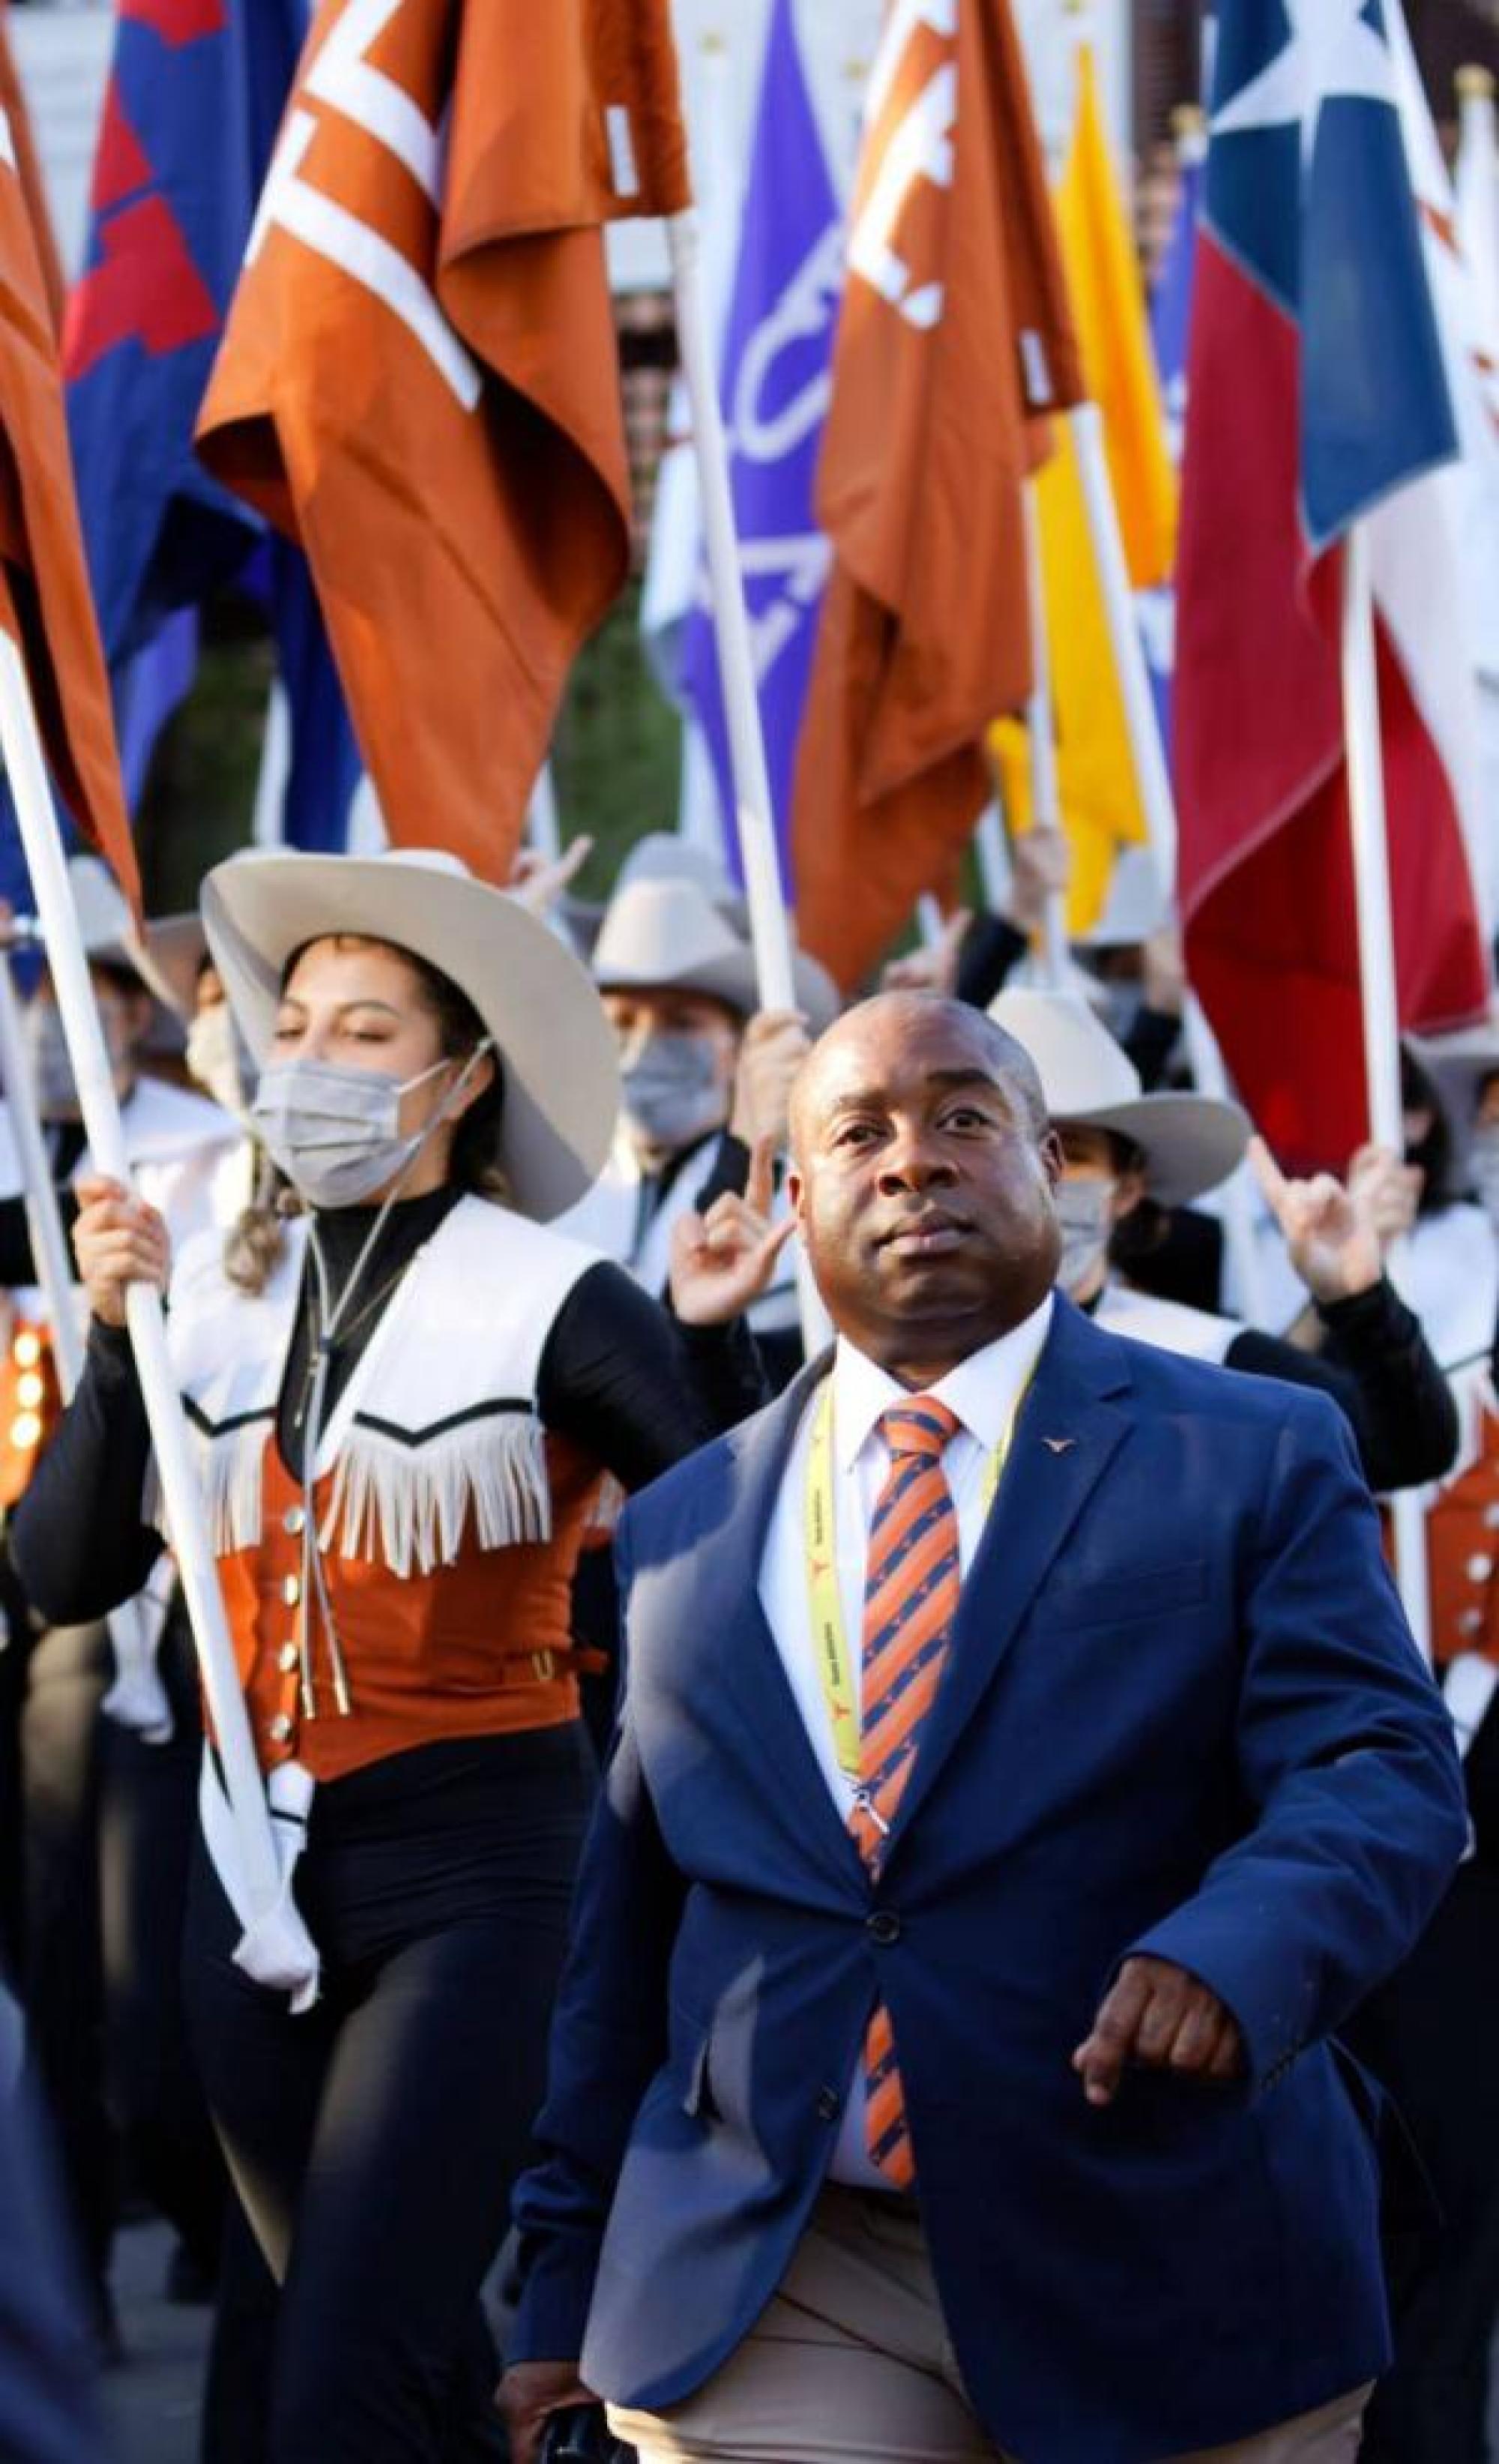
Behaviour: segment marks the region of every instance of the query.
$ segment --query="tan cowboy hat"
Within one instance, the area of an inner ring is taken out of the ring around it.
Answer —
[[[139,933],[127,904],[107,866],[98,856],[83,854],[69,859],[68,873],[85,958],[133,974],[155,1003],[143,1046],[147,1056],[182,1053],[184,1023],[192,1018],[197,968],[206,947],[202,926],[195,914],[149,921]]]
[[[1038,990],[1003,992],[990,1003],[988,1014],[1025,1047],[1038,1069],[1049,1116],[1059,1126],[1075,1125],[1114,1133],[1132,1142],[1143,1154],[1148,1192],[1163,1205],[1181,1205],[1220,1185],[1242,1160],[1252,1125],[1239,1106],[1190,1093],[1143,1093],[1137,1070],[1084,1001],[1066,994]]]
[[[613,1036],[584,969],[549,929],[513,898],[473,876],[457,858],[437,850],[407,849],[367,857],[249,850],[214,868],[202,886],[208,945],[237,1023],[257,1064],[268,1058],[286,964],[309,941],[340,933],[380,940],[422,958],[464,993],[495,1040],[504,1072],[501,1158],[516,1209],[541,1222],[565,1212],[592,1184],[607,1157],[620,1098]]]
[[[642,991],[670,988],[716,999],[744,1018],[761,1007],[754,954],[748,942],[736,933],[700,885],[681,877],[647,878],[618,888],[606,913],[592,958],[593,978],[601,991]],[[797,951],[792,957],[797,1001],[815,1035],[831,1023],[841,1005],[836,987],[817,961]]]

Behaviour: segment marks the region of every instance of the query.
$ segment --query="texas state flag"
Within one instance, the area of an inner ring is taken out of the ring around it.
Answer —
[[[1473,1020],[1485,1010],[1490,979],[1468,845],[1477,840],[1476,718],[1450,685],[1466,662],[1457,633],[1460,606],[1431,478],[1459,451],[1401,137],[1389,31],[1395,0],[1220,0],[1205,200],[1193,288],[1174,716],[1183,915],[1189,969],[1242,1093],[1275,1151],[1295,1167],[1343,1166],[1368,1129],[1339,660],[1342,541],[1354,521],[1367,522],[1375,593],[1400,1023],[1428,1031]]]

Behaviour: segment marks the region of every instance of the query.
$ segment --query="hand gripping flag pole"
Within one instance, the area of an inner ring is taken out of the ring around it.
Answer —
[[[289,1871],[283,1875],[252,1739],[183,1410],[167,1350],[164,1310],[155,1289],[137,1284],[127,1292],[127,1316],[175,1554],[194,1633],[202,1677],[246,1887],[248,1922],[234,1959],[257,1982],[291,1993],[299,2008],[316,1996],[319,1958],[291,1895]],[[9,778],[92,1156],[100,1172],[123,1183],[129,1178],[124,1133],[72,899],[29,682],[19,647],[7,629],[0,627],[0,754]]]
[[[692,412],[692,431],[698,468],[702,530],[718,655],[740,848],[761,1005],[771,1010],[797,1010],[791,935],[783,891],[772,812],[769,769],[755,672],[733,507],[727,446],[715,369],[711,321],[702,272],[700,225],[694,208],[667,218],[680,354]],[[808,1358],[824,1349],[829,1324],[799,1243],[796,1273],[804,1337]]]
[[[45,1303],[59,1390],[64,1405],[71,1400],[83,1371],[84,1353],[64,1232],[25,1045],[20,1008],[8,954],[0,955],[0,1077],[22,1176],[24,1207],[33,1263]],[[172,1736],[172,1711],[156,1668],[150,1639],[137,1605],[128,1601],[112,1613],[107,1622],[118,1673],[102,1706],[110,1717],[154,1743],[164,1743]]]

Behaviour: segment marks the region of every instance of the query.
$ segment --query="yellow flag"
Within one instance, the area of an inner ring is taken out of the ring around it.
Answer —
[[[1178,500],[1134,237],[1111,158],[1091,52],[1079,46],[1077,112],[1065,171],[1054,203],[1089,397],[1101,407],[1110,473],[1132,582],[1139,590],[1167,583],[1174,564]],[[1036,482],[1050,655],[1062,814],[1073,854],[1068,928],[1074,935],[1091,930],[1102,913],[1117,850],[1146,842],[1148,832],[1132,762],[1125,715],[1070,433],[1062,431],[1058,450]],[[1024,828],[1031,818],[1024,729],[1008,720],[995,731],[993,745],[1009,822]]]

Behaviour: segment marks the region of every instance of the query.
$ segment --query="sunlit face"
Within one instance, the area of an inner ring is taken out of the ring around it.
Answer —
[[[277,1063],[304,1060],[393,1076],[405,1086],[397,1120],[401,1136],[416,1136],[445,1104],[452,1109],[402,1185],[408,1195],[417,1195],[445,1179],[454,1127],[493,1076],[493,1061],[485,1057],[455,1099],[452,1089],[469,1056],[444,1056],[440,1023],[429,1003],[420,979],[402,952],[381,942],[343,936],[312,942],[297,957],[278,1008],[269,1060]]]
[[[1053,1280],[1060,1245],[1050,1192],[1060,1166],[1054,1140],[1036,1124],[1018,1083],[1003,1068],[982,1019],[952,1003],[896,996],[877,1000],[848,1015],[815,1050],[797,1090],[794,1117],[795,1162],[788,1186],[819,1286],[836,1325],[878,1359],[904,1336],[919,1343],[928,1328],[963,1335],[959,1351],[990,1339],[1035,1307]]]

